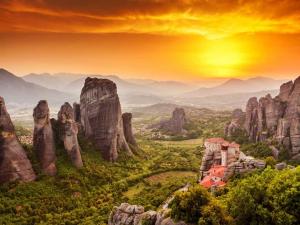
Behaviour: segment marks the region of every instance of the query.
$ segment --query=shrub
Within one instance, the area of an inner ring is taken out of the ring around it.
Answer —
[[[266,143],[258,142],[259,143],[254,143],[242,145],[241,147],[241,151],[248,155],[252,156],[256,158],[265,158],[271,156],[272,156],[272,150]]]

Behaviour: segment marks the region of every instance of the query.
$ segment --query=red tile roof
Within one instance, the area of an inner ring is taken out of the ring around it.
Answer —
[[[206,176],[200,183],[203,187],[207,188],[211,188],[212,186],[221,187],[226,185],[226,183],[220,180],[221,181],[214,181],[210,176]]]
[[[226,183],[221,180],[217,181],[216,181],[212,178],[216,177],[221,179],[224,177],[225,171],[227,167],[219,165],[214,165],[214,166],[210,168],[208,175],[204,177],[204,179],[199,183],[206,188],[211,188],[209,187],[215,186],[220,187],[226,185]]]

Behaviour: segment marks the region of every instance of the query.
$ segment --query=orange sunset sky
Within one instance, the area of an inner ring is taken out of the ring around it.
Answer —
[[[181,80],[188,81],[217,78],[265,76],[279,78],[293,78],[300,74],[300,0],[294,0],[112,0],[0,0],[0,66],[18,75],[24,75],[31,72],[48,72],[52,73],[59,72],[114,74],[127,78],[139,78],[169,80]]]

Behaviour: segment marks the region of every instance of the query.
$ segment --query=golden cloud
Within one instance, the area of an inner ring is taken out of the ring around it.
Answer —
[[[41,32],[86,33],[142,33],[165,34],[199,34],[209,38],[217,38],[242,33],[270,32],[281,33],[300,33],[300,1],[290,0],[225,0],[221,1],[215,0],[112,0],[63,0],[2,0],[0,4],[0,31],[17,32]]]

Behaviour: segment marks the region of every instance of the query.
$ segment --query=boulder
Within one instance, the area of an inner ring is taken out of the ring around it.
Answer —
[[[66,150],[71,160],[73,165],[77,168],[82,168],[83,164],[80,151],[80,147],[78,141],[77,135],[78,133],[78,129],[77,124],[74,119],[74,112],[72,106],[67,102],[63,105],[62,105],[60,110],[58,114],[58,118],[59,134],[61,141],[63,141],[65,150]]]
[[[57,174],[56,164],[55,145],[52,127],[50,122],[49,113],[49,109],[47,101],[41,100],[34,109],[33,112],[34,123],[33,144],[34,150],[36,154],[43,172],[48,175],[53,176]]]
[[[284,162],[282,162],[277,164],[276,163],[275,168],[278,170],[282,170],[286,168],[287,166],[288,165]]]
[[[186,223],[181,221],[177,222],[173,221],[171,218],[166,216],[164,211],[160,212],[152,211],[148,211],[144,212],[144,207],[135,205],[131,205],[127,203],[123,203],[118,207],[114,207],[114,208],[110,214],[108,222],[108,225],[145,225],[143,224],[152,225],[186,225]]]
[[[141,215],[144,213],[144,207],[135,205],[131,205],[127,203],[123,203],[118,207],[114,207],[114,208],[109,217],[108,225],[138,225],[140,220]]]
[[[110,161],[115,161],[118,157],[118,152],[123,150],[132,156],[131,150],[125,138],[123,128],[123,124],[120,101],[117,92],[117,88],[115,83],[107,79],[87,78],[86,80],[80,96],[80,106],[81,122],[83,126],[84,134],[86,137],[92,140],[102,153],[103,159]]]
[[[133,134],[132,127],[132,114],[130,113],[123,113],[122,115],[123,123],[124,135],[127,142],[133,146],[137,146],[137,144]]]
[[[36,176],[32,168],[32,166],[26,155],[25,151],[19,142],[15,132],[14,126],[8,113],[5,104],[4,99],[0,96],[0,183],[15,181],[27,182],[35,180]]]

